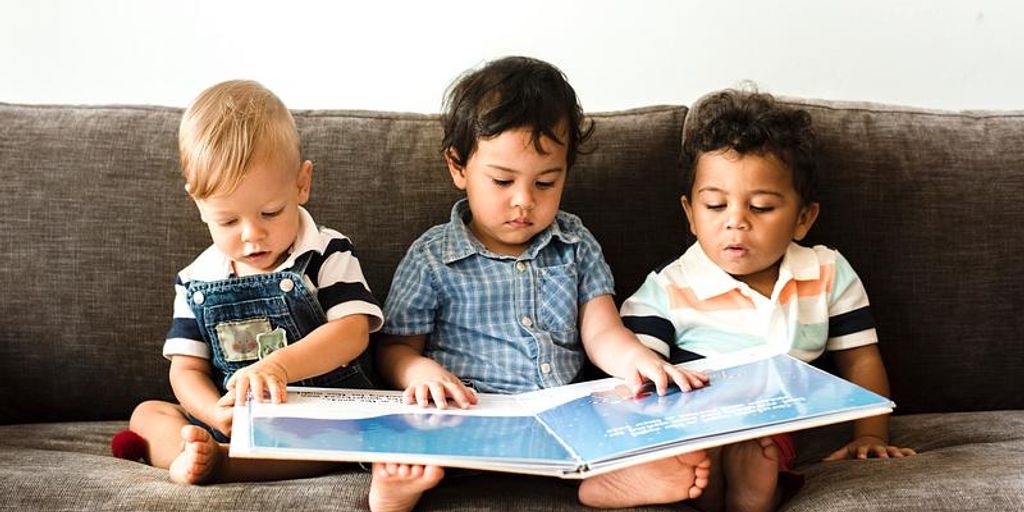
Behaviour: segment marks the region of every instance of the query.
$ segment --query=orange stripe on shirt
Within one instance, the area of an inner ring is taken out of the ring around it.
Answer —
[[[691,288],[685,288],[669,285],[667,289],[669,302],[671,309],[692,309],[700,311],[710,311],[733,310],[754,309],[754,303],[748,298],[743,296],[738,290],[734,289],[726,293],[703,300],[696,297]]]
[[[786,304],[793,298],[794,294],[798,297],[812,297],[831,293],[834,284],[835,264],[820,265],[819,274],[819,279],[815,280],[805,280],[801,281],[791,280],[786,284],[780,293],[779,300],[779,304]]]

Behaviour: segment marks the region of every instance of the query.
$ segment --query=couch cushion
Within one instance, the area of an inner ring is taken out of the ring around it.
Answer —
[[[127,418],[136,403],[150,398],[170,399],[166,361],[159,355],[171,313],[174,274],[209,244],[209,236],[186,195],[178,171],[176,135],[181,109],[154,107],[91,107],[0,105],[0,212],[5,224],[0,236],[0,411],[0,423]],[[458,196],[439,155],[440,127],[437,116],[347,111],[297,111],[295,115],[305,154],[315,165],[310,211],[318,221],[352,237],[369,284],[380,300],[384,300],[394,268],[410,243],[429,226],[446,221],[451,204]],[[679,138],[685,107],[655,107],[594,115],[597,127],[592,154],[582,156],[570,176],[563,207],[580,215],[602,243],[615,272],[620,298],[635,289],[649,269],[682,249],[685,229],[677,202]]]
[[[178,179],[175,136],[180,110],[154,107],[65,107],[0,105],[0,217],[5,225],[0,234],[0,378],[0,419],[8,422],[127,417],[140,398],[170,398],[166,375],[168,366],[160,355],[160,345],[169,321],[175,271],[203,246],[204,231]]]
[[[1024,112],[942,112],[857,103],[790,100],[811,113],[820,142],[821,215],[806,241],[833,246],[848,258],[865,283],[875,317],[898,413],[1024,408],[1024,351],[1019,348],[1024,332],[1024,280],[1017,274],[1024,266],[1024,203],[1020,199],[1024,184]]]
[[[258,483],[234,483],[203,486],[182,486],[169,482],[166,471],[139,463],[113,458],[109,451],[109,440],[114,433],[128,426],[123,422],[82,422],[61,424],[27,424],[0,426],[0,494],[6,498],[0,510],[48,510],[87,511],[102,510],[193,511],[204,512],[226,510],[352,511],[368,509],[369,474],[355,465],[340,465],[337,471],[321,477]],[[557,479],[494,473],[452,475],[423,497],[417,510],[504,510],[517,512],[572,511],[589,510],[578,503],[576,483]],[[647,511],[691,510],[685,507],[643,507]]]
[[[836,434],[844,429],[824,429],[799,434],[798,444],[804,463],[796,468],[806,476],[806,485],[782,510],[788,512],[809,511],[893,510],[918,510],[958,512],[965,510],[1019,510],[1024,500],[1024,411],[985,412],[909,415],[892,418],[892,441],[895,445],[914,448],[919,455],[900,459],[851,460],[822,463],[813,463],[848,441],[848,436]]]

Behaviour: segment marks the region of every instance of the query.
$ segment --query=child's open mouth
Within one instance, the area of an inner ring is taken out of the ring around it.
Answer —
[[[244,256],[244,258],[250,261],[256,261],[261,259],[269,255],[271,253],[268,251],[262,251],[258,252],[254,252]]]
[[[747,248],[741,245],[730,245],[725,247],[725,252],[728,256],[733,257],[740,257],[745,256],[748,252]]]

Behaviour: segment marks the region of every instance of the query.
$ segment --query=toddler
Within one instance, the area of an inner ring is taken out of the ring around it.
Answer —
[[[336,231],[318,226],[303,206],[309,197],[313,167],[309,160],[301,160],[299,139],[293,118],[282,102],[270,91],[252,81],[231,81],[218,84],[201,93],[183,115],[179,135],[182,170],[187,188],[214,243],[176,276],[173,319],[162,352],[170,361],[170,383],[179,404],[151,400],[138,405],[131,418],[130,428],[148,442],[146,460],[154,466],[168,468],[172,481],[182,483],[293,478],[321,473],[332,466],[319,462],[230,459],[227,454],[234,405],[243,404],[250,392],[256,400],[286,401],[286,385],[369,388],[368,336],[382,324],[382,312],[366,283],[350,240]]]
[[[836,251],[823,246],[803,247],[794,243],[805,237],[820,212],[815,193],[814,140],[808,113],[775,102],[771,95],[730,90],[707,96],[689,115],[684,136],[684,155],[689,181],[680,200],[696,242],[677,260],[651,273],[638,291],[622,304],[623,322],[649,347],[676,362],[693,354],[708,356],[766,344],[808,362],[828,351],[832,352],[842,377],[884,396],[889,390],[865,290],[849,263]],[[705,510],[772,510],[780,503],[787,488],[779,485],[780,470],[788,470],[796,455],[791,438],[783,435],[712,449],[710,482],[697,503]],[[913,450],[889,445],[886,415],[855,421],[854,439],[825,459],[912,456]]]
[[[589,134],[574,91],[557,68],[532,58],[512,57],[494,61],[459,78],[445,98],[442,150],[452,181],[467,196],[453,205],[449,222],[431,228],[412,244],[397,270],[385,306],[385,335],[376,354],[382,378],[404,392],[409,404],[469,407],[476,402],[475,392],[516,393],[563,385],[576,380],[587,355],[601,369],[628,382],[636,393],[648,378],[662,395],[671,381],[685,390],[703,386],[707,377],[675,368],[643,344],[622,324],[612,297],[614,281],[596,240],[577,217],[558,209],[567,176]],[[697,496],[706,481],[708,461],[704,452],[696,452],[584,481],[578,492],[582,503],[598,506],[625,506],[676,501]],[[375,512],[411,510],[423,492],[437,484],[444,475],[440,467],[375,463],[369,505]]]

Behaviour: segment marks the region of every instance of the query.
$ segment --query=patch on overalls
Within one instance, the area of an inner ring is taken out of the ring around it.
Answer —
[[[287,345],[287,335],[284,329],[279,327],[270,332],[263,333],[256,335],[256,340],[259,347],[259,358],[262,359],[276,350],[283,348]]]
[[[269,333],[272,329],[269,320],[265,318],[226,322],[215,325],[224,359],[229,362],[235,362],[255,360],[260,357],[260,347],[256,337],[264,333]]]

